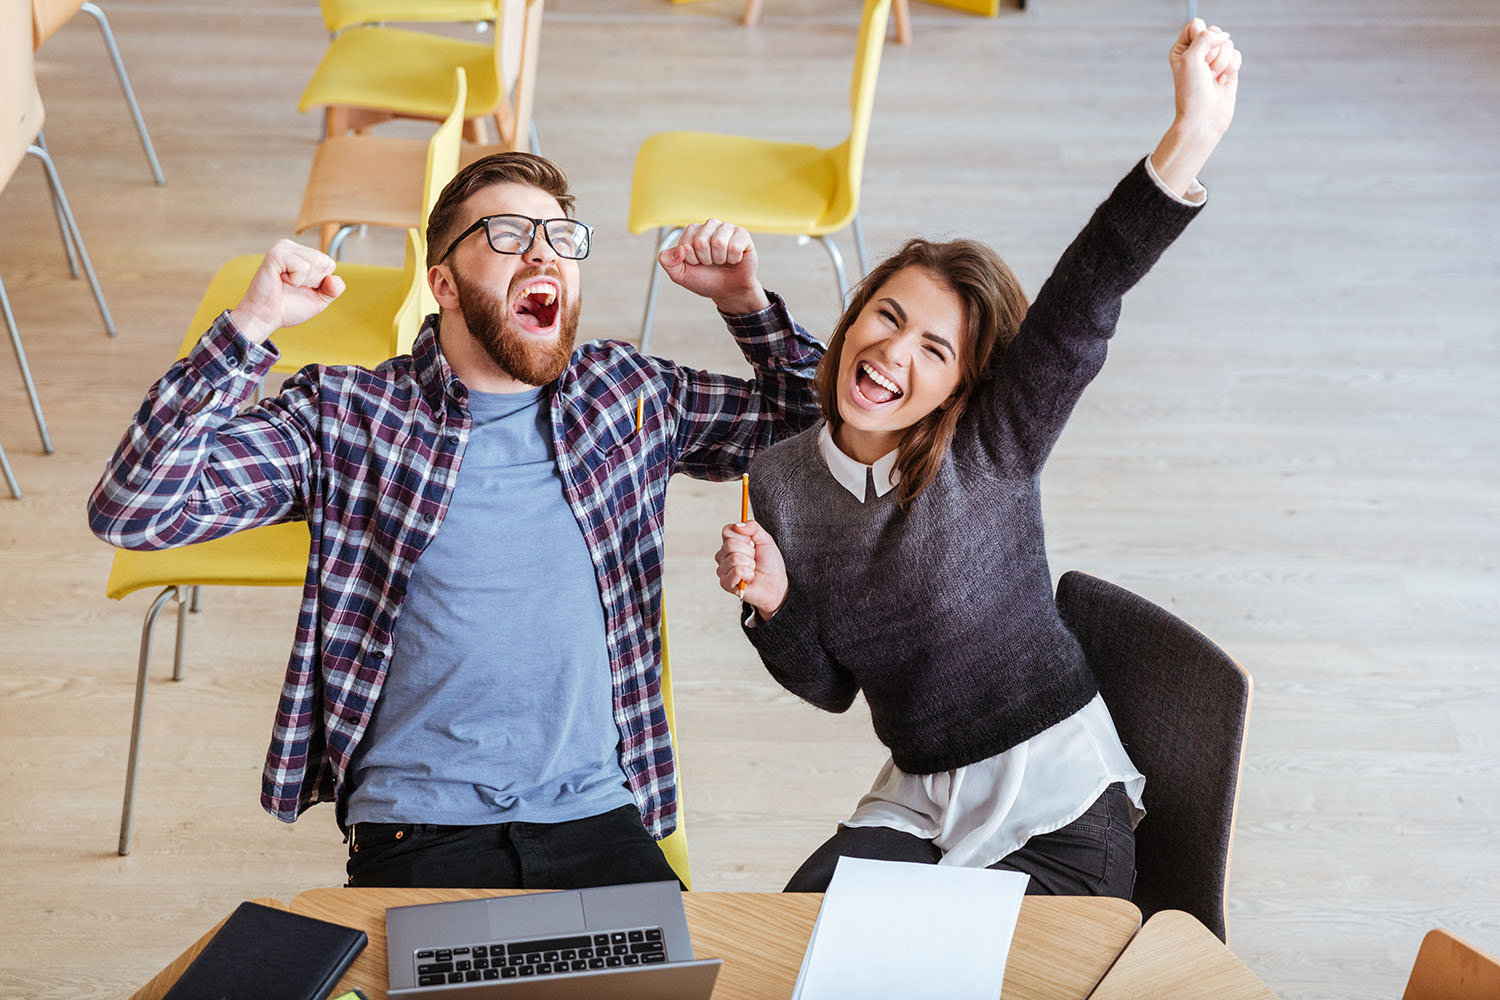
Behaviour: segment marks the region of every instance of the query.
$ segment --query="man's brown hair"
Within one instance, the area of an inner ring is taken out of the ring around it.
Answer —
[[[987,373],[1000,364],[1005,348],[1015,336],[1028,308],[1028,299],[1013,272],[988,245],[965,238],[941,243],[914,237],[856,284],[849,304],[837,324],[815,376],[815,389],[820,407],[831,433],[842,425],[837,403],[838,369],[847,332],[877,291],[898,272],[908,267],[919,267],[957,294],[963,306],[964,325],[957,350],[960,376],[954,395],[903,432],[895,467],[899,473],[898,502],[906,507],[935,477],[970,398]]]
[[[497,184],[514,183],[535,187],[553,196],[567,216],[572,217],[574,198],[569,192],[566,177],[560,169],[544,158],[525,152],[503,152],[486,156],[461,169],[440,193],[430,213],[426,228],[427,266],[432,267],[448,248],[448,243],[469,220],[459,218],[458,214],[464,202],[475,193]]]

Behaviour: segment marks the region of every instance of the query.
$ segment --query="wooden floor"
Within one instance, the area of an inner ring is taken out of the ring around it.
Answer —
[[[1217,638],[1253,673],[1257,685],[1230,888],[1232,947],[1284,998],[1398,997],[1424,931],[1440,925],[1500,952],[1500,320],[1500,7],[1488,0],[1230,0],[1205,7],[1247,54],[1238,121],[1204,175],[1212,205],[1128,302],[1114,354],[1062,439],[1045,479],[1053,570],[1088,569],[1166,605]],[[114,855],[143,594],[115,604],[102,596],[111,553],[87,532],[82,503],[149,383],[164,369],[216,264],[289,232],[318,126],[293,106],[326,41],[312,0],[253,3],[110,0],[108,7],[170,182],[153,187],[94,28],[80,16],[40,53],[48,137],[121,330],[107,339],[83,282],[69,280],[38,165],[25,162],[0,194],[0,260],[58,449],[42,456],[13,364],[0,357],[0,434],[27,495],[0,506],[0,994],[42,998],[122,997],[241,900],[341,882],[343,848],[328,807],[284,827],[258,809],[258,778],[295,614],[293,591],[211,591],[189,631],[187,680],[171,684],[163,654],[152,679],[133,855]],[[863,217],[876,253],[913,233],[979,236],[998,247],[1033,292],[1092,206],[1170,120],[1170,86],[1164,56],[1183,9],[1169,0],[1037,0],[990,21],[915,2],[915,45],[887,48],[867,162]],[[586,266],[585,337],[634,337],[652,251],[625,228],[632,157],[644,136],[673,127],[732,131],[832,144],[844,135],[855,0],[773,1],[755,31],[734,24],[739,0],[549,0],[536,115],[546,151],[568,170],[600,244]],[[699,888],[774,890],[856,800],[882,756],[862,708],[834,718],[805,707],[771,683],[734,627],[734,605],[714,588],[709,564],[720,524],[737,516],[736,488],[680,481],[672,488],[667,570],[688,828]],[[827,333],[838,307],[822,251],[766,237],[763,272],[811,328]],[[740,370],[743,363],[707,308],[668,288],[659,315],[658,350],[689,364]],[[400,261],[390,234],[351,244],[350,260]]]

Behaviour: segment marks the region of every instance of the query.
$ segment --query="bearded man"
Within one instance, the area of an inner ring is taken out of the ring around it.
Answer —
[[[822,349],[760,285],[749,234],[715,219],[689,229],[660,262],[675,282],[714,301],[756,375],[748,380],[697,371],[608,340],[573,346],[580,313],[580,263],[589,253],[592,229],[575,219],[564,174],[540,156],[505,152],[466,166],[442,192],[428,221],[428,280],[441,312],[427,318],[411,352],[370,369],[311,365],[286,382],[279,394],[243,409],[278,356],[271,335],[321,313],[344,289],[330,257],[286,240],[271,248],[245,294],[151,390],[89,501],[90,524],[99,537],[122,548],[155,549],[195,543],[264,524],[305,519],[312,535],[308,580],[263,778],[262,806],[288,823],[315,802],[332,800],[349,844],[350,885],[563,888],[675,878],[655,842],[676,828],[675,770],[660,687],[661,577],[665,488],[674,471],[716,481],[739,476],[757,451],[816,422],[812,383]]]

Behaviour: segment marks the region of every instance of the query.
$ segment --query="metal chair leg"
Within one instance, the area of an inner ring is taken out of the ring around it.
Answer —
[[[45,452],[49,454],[53,453],[54,448],[46,427],[45,420],[40,402],[29,368],[18,329],[3,282],[0,280],[0,312],[8,329],[17,358],[24,384]],[[13,492],[19,494],[18,489],[11,480]]]
[[[869,272],[869,268],[866,247],[860,217],[856,212],[852,222],[861,277]]]
[[[141,113],[107,18],[102,10],[93,2],[84,2],[80,8],[95,19],[100,29],[140,140],[145,151],[152,174],[158,186],[165,185],[165,178]]]
[[[538,129],[534,117],[529,126],[529,138],[530,150],[533,154],[538,156],[542,155]]]
[[[76,279],[81,275],[76,254],[63,210],[57,199],[53,196],[52,205],[59,228],[71,276]],[[39,132],[37,139],[37,143],[43,150],[47,150],[44,138]]]
[[[651,263],[651,272],[645,309],[641,328],[640,351],[645,354],[649,349],[653,318],[660,277],[660,264],[658,258],[661,252],[666,249],[671,242],[679,237],[685,230],[681,227],[659,227],[658,232],[658,239]]]
[[[190,606],[189,595],[179,588],[176,598],[178,615],[172,681],[179,682],[183,679],[184,669],[184,653],[188,611]]]
[[[842,256],[835,243],[827,234],[817,237],[827,251],[834,266],[836,280],[839,292],[841,311],[847,300],[847,284]]]
[[[135,787],[152,644],[152,629],[157,617],[169,598],[178,596],[178,588],[170,585],[157,596],[146,615],[142,630],[136,687],[131,739],[128,761],[118,851],[121,857],[129,854],[133,807],[133,798]]]
[[[329,244],[328,255],[336,260],[340,260],[343,245],[351,233],[355,232],[360,227],[353,225],[340,225]]]
[[[75,218],[69,205],[54,163],[43,145],[32,145],[27,148],[27,153],[39,159],[43,164],[53,196],[61,210],[79,256],[85,274],[88,280],[109,336],[114,337],[117,331],[97,279]],[[40,134],[37,141],[42,141]]]
[[[14,499],[20,500],[22,495],[19,485],[6,456],[3,445],[0,445],[0,469],[8,485]]]
[[[201,610],[201,596],[202,586],[196,585],[191,588],[191,601],[189,609],[191,613],[199,613]]]

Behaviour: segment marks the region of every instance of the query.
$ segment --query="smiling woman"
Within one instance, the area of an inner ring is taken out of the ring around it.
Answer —
[[[910,241],[863,280],[836,328],[815,380],[824,424],[767,450],[751,466],[751,492],[758,521],[726,525],[717,559],[720,586],[743,595],[745,632],[777,682],[821,709],[844,712],[862,690],[890,759],[851,816],[796,872],[789,890],[825,890],[840,856],[1010,869],[1028,874],[1030,893],[1131,895],[1134,879],[1134,826],[1144,814],[1144,778],[1126,754],[1079,643],[1061,619],[1053,599],[1042,526],[1039,475],[1078,398],[1100,369],[1125,296],[1198,213],[1206,196],[1195,179],[1232,117],[1240,57],[1225,33],[1196,20],[1184,27],[1171,49],[1178,118],[1153,152],[1126,175],[1073,242],[1030,307],[1014,275],[991,249],[973,241]]]
[[[1015,275],[990,247],[969,239],[938,243],[912,238],[861,281],[834,332],[816,380],[822,413],[835,442],[845,454],[869,465],[893,450],[898,450],[899,500],[906,504],[930,482],[948,448],[959,419],[988,365],[1016,335],[1029,303]]]

